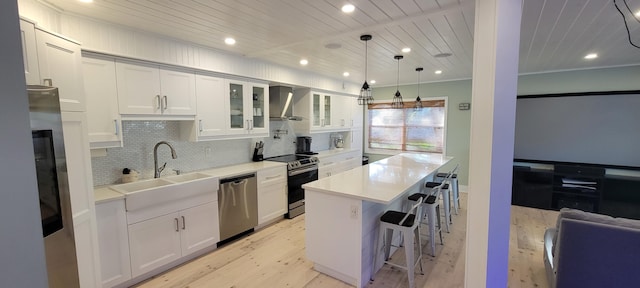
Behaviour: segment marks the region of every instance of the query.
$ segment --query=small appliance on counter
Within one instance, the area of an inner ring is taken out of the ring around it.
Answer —
[[[311,150],[311,146],[312,138],[308,136],[299,136],[301,137],[297,137],[296,144],[296,154],[313,155],[318,154],[312,151]]]
[[[333,144],[335,149],[340,149],[344,148],[344,140],[342,135],[341,134],[337,134],[334,138],[333,140]]]
[[[256,142],[256,145],[254,149],[253,157],[253,161],[257,162],[259,161],[263,161],[263,152],[264,142],[260,141],[261,142]]]

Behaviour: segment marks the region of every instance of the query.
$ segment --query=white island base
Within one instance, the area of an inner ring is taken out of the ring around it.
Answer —
[[[407,196],[419,192],[425,180],[435,174],[440,167],[452,159],[448,157],[420,154],[402,154],[303,185],[305,192],[306,252],[308,259],[314,262],[314,268],[318,271],[357,287],[364,287],[370,279],[372,274],[380,268],[373,269],[374,246],[378,234],[379,218],[387,210],[403,210]]]

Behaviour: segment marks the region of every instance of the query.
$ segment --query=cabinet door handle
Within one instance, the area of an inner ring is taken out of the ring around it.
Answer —
[[[277,176],[266,177],[265,180],[269,180],[279,178],[284,176],[282,175],[275,175]]]
[[[115,133],[115,135],[119,135],[119,128],[117,119],[114,119]]]
[[[246,120],[246,129],[249,130],[249,120]]]
[[[46,86],[53,87],[53,84],[52,79],[43,79],[43,85]]]
[[[162,111],[164,112],[168,107],[168,100],[166,95],[164,96],[163,97],[163,104]]]
[[[199,120],[199,131],[202,132],[203,130],[203,125],[202,120]]]
[[[185,216],[184,218],[184,216],[181,216],[182,220],[182,230],[185,230],[186,226]]]
[[[178,232],[179,232],[179,222],[178,218],[174,218],[175,222],[175,231]]]
[[[354,125],[354,121],[355,120],[351,119],[351,124],[352,128]]]
[[[156,110],[157,110],[161,109],[161,102],[160,95],[156,95]]]
[[[253,125],[253,120],[250,120],[250,130],[253,130],[254,126]]]

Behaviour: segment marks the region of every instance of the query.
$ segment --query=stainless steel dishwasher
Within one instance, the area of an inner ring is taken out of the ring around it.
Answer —
[[[218,195],[220,238],[223,241],[242,233],[251,230],[258,225],[257,204],[257,185],[256,174],[252,173],[223,179],[220,180],[220,187]]]

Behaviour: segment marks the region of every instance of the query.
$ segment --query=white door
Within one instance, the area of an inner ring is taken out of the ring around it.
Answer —
[[[196,82],[197,108],[197,121],[198,137],[217,136],[225,134],[226,128],[229,124],[228,114],[229,108],[225,106],[225,83],[224,79],[200,75],[196,75]]]
[[[182,211],[180,220],[182,256],[185,256],[207,247],[214,245],[220,240],[219,236],[218,201],[208,203],[188,209]]]
[[[87,108],[89,141],[92,148],[122,147],[122,140],[121,123],[118,108],[115,61],[84,57],[82,61],[83,69]]]
[[[60,102],[62,111],[85,111],[84,94],[82,77],[81,52],[79,45],[67,40],[40,30],[36,29],[36,35],[39,67],[41,80],[40,84],[56,87],[59,89]]]
[[[181,257],[179,221],[180,215],[177,213],[161,216],[137,223],[128,226],[130,253],[132,276],[134,278],[161,266],[169,263]]]
[[[117,86],[119,110],[120,114],[146,115],[161,114],[161,99],[159,70],[157,67],[137,65],[125,63],[116,62],[116,68]]]
[[[161,69],[160,72],[160,80],[162,101],[161,106],[162,114],[171,115],[196,115],[196,108],[195,75],[192,73],[187,73]]]
[[[125,281],[131,279],[131,269],[129,253],[129,244],[128,240],[126,215],[124,199],[101,203],[96,205],[96,209],[100,258],[101,269],[102,287],[112,287]]]
[[[38,58],[36,44],[35,26],[31,23],[20,19],[20,24],[21,40],[25,73],[26,83],[29,85],[36,85],[41,84],[40,79],[40,75],[38,63]]]

